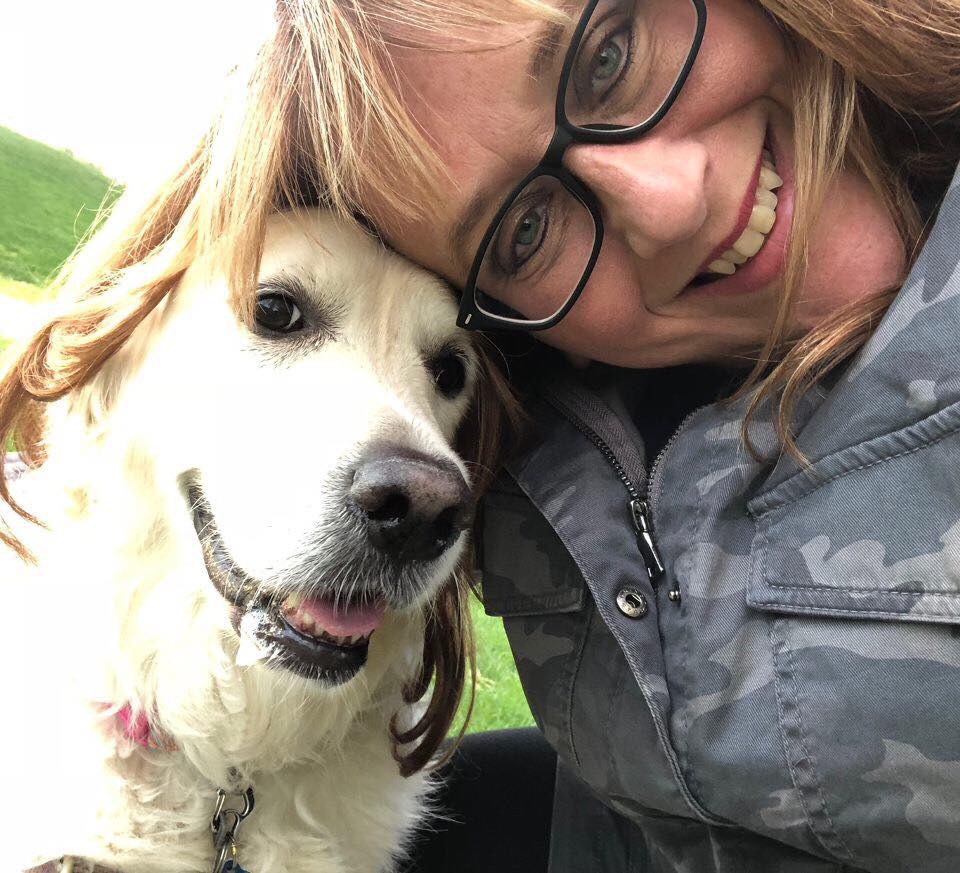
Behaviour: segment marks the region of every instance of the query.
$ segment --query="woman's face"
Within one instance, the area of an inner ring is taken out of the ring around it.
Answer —
[[[707,26],[698,58],[676,103],[657,127],[633,142],[613,145],[573,144],[566,152],[563,165],[597,196],[606,233],[598,261],[578,302],[560,324],[539,335],[544,341],[577,356],[628,367],[654,367],[698,361],[731,361],[758,348],[769,332],[783,284],[784,250],[791,224],[795,192],[789,59],[777,28],[757,6],[745,0],[707,0]],[[407,105],[450,173],[441,197],[414,222],[378,215],[383,233],[395,248],[461,287],[485,229],[505,197],[541,158],[553,132],[556,91],[570,30],[557,39],[550,25],[538,21],[498,36],[505,46],[476,52],[432,52],[407,48],[394,50]],[[894,224],[862,177],[847,169],[830,187],[811,231],[809,269],[799,297],[792,331],[807,329],[840,305],[898,280],[905,258]],[[620,35],[611,44],[595,46],[601,79],[623,62],[628,48]],[[526,255],[538,234],[527,232],[507,238],[507,251]],[[768,148],[776,174],[760,172]],[[450,237],[457,227],[466,243],[458,247]],[[604,0],[612,5],[629,6],[629,0]],[[540,76],[530,71],[536,57]]]

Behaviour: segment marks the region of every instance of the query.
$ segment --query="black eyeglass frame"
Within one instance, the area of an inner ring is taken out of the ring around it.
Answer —
[[[582,126],[571,123],[566,114],[566,91],[586,28],[600,0],[589,0],[579,20],[566,53],[558,86],[555,113],[555,132],[544,155],[531,172],[520,181],[505,199],[486,230],[477,251],[461,296],[456,325],[469,330],[491,330],[540,331],[552,327],[561,321],[575,304],[591,276],[602,246],[604,233],[599,201],[594,193],[562,166],[562,159],[568,147],[574,143],[612,144],[628,142],[648,132],[666,116],[681,91],[698,54],[706,25],[705,0],[685,0],[692,4],[697,14],[697,25],[688,55],[672,88],[658,109],[641,124],[630,127],[602,124]],[[587,208],[594,222],[595,236],[593,248],[578,284],[566,302],[557,312],[545,319],[533,320],[486,314],[476,303],[476,282],[489,246],[502,221],[518,196],[532,181],[543,176],[552,177]]]

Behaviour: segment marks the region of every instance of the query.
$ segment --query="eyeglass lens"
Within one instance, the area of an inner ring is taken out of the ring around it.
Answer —
[[[576,126],[627,129],[643,125],[663,106],[679,78],[694,42],[698,21],[695,5],[687,0],[600,0],[586,25],[566,85],[562,101],[568,121]],[[515,197],[488,244],[476,282],[475,303],[485,315],[516,320],[541,321],[555,316],[567,303],[582,279],[595,243],[595,222],[587,207],[554,176],[544,175],[536,177]]]

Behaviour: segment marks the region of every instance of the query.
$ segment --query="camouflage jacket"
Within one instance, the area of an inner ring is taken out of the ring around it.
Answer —
[[[778,453],[770,421],[761,416],[751,432],[763,458],[755,461],[740,439],[744,405],[709,405],[690,415],[653,464],[647,465],[639,433],[615,401],[568,383],[548,388],[535,406],[543,438],[508,467],[485,502],[480,549],[487,612],[503,617],[526,694],[539,725],[559,754],[550,873],[828,873],[955,873],[960,867],[960,181],[954,179],[928,243],[898,297],[867,345],[841,375],[806,398],[798,415],[798,445],[812,463],[805,467]]]

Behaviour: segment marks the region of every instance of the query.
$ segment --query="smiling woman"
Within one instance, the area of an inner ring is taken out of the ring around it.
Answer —
[[[513,359],[514,378],[537,422],[537,438],[510,462],[485,503],[482,544],[487,610],[503,616],[532,710],[560,759],[549,852],[550,870],[738,871],[754,869],[950,870],[960,815],[929,759],[960,760],[948,704],[917,687],[960,687],[949,648],[959,582],[950,558],[960,506],[954,470],[957,368],[938,359],[957,345],[957,288],[947,279],[957,264],[955,202],[948,197],[938,224],[933,223],[960,155],[960,8],[956,3],[794,2],[593,0],[561,7],[570,17],[490,30],[487,50],[463,53],[396,40],[387,45],[407,111],[444,166],[439,195],[418,215],[400,215],[371,186],[363,206],[392,245],[461,288],[461,326],[531,332],[588,372],[579,375],[544,349]],[[546,868],[547,836],[519,827],[516,809],[489,821],[489,802],[474,803],[454,785],[449,796],[468,825],[425,849],[420,869],[502,870]],[[894,775],[915,796],[937,795],[936,811],[922,816],[876,785]],[[903,543],[902,527],[870,508],[892,500],[924,514]],[[489,756],[479,764],[491,797],[511,790],[510,779]],[[924,450],[926,467],[902,466],[896,459]],[[904,658],[880,671],[885,644]],[[512,860],[501,835],[524,847]],[[710,403],[726,392],[741,398],[734,404]],[[549,809],[550,794],[523,802]],[[870,676],[855,688],[844,676]]]
[[[392,52],[410,109],[448,167],[449,180],[428,221],[406,220],[372,206],[380,227],[399,248],[462,286],[486,326],[508,309],[506,326],[533,319],[547,342],[581,356],[635,368],[767,354],[785,338],[805,331],[845,305],[893,285],[902,275],[905,247],[915,246],[920,224],[902,180],[880,166],[867,131],[852,127],[851,107],[833,103],[853,82],[841,68],[825,67],[802,82],[811,106],[795,99],[794,78],[805,76],[814,53],[807,42],[791,40],[761,8],[744,2],[682,3],[658,4],[605,0],[565,27],[561,43],[576,39],[577,51],[532,53],[531,46],[553,44],[552,33],[534,24],[503,47],[469,55],[441,54],[399,47]],[[859,270],[839,295],[836,281],[851,251],[858,251]],[[802,283],[780,281],[805,258],[808,264]],[[560,132],[539,166],[536,161],[555,121]],[[440,227],[453,228],[449,248],[435,245]],[[843,168],[838,162],[849,136],[856,137]],[[789,237],[798,237],[792,263],[785,260]],[[516,74],[529,65],[539,68],[538,79]],[[860,242],[870,236],[869,260]],[[895,193],[900,209],[889,211]],[[726,47],[737,46],[733,63]]]
[[[960,841],[957,659],[960,379],[958,370],[960,181],[950,182],[960,156],[960,2],[956,0],[589,0],[572,3],[446,0],[285,0],[257,64],[241,125],[228,114],[164,191],[127,221],[117,218],[65,276],[79,298],[70,323],[55,320],[36,338],[0,391],[0,418],[23,405],[21,443],[35,463],[43,453],[31,429],[39,405],[99,376],[106,354],[123,345],[199,254],[221,250],[235,310],[251,329],[264,227],[271,211],[318,201],[373,228],[392,248],[446,278],[460,298],[460,324],[534,331],[536,340],[494,335],[532,425],[524,442],[481,430],[482,457],[504,459],[473,470],[488,491],[476,525],[486,611],[502,617],[542,738],[468,747],[440,804],[465,823],[415,858],[415,870],[615,871],[953,873]],[[247,567],[258,564],[252,538],[229,532],[232,499],[218,500],[217,524]],[[328,616],[314,605],[279,617],[307,632]],[[297,501],[273,501],[269,515],[299,523]],[[278,326],[297,322],[293,309],[270,306]],[[434,316],[450,330],[455,306]]]

